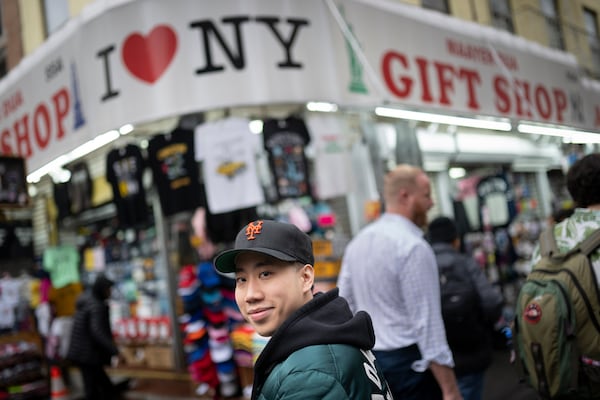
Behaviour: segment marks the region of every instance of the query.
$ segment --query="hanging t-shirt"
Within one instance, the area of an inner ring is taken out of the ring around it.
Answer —
[[[264,121],[263,130],[264,147],[269,152],[269,160],[277,191],[280,198],[294,198],[311,195],[310,185],[308,173],[308,162],[305,155],[305,147],[310,141],[310,135],[303,120],[292,116],[285,119],[269,119]]]
[[[64,246],[50,247],[45,250],[43,256],[43,268],[49,272],[53,288],[60,288],[72,283],[80,282],[79,267],[80,256],[76,248],[72,246],[66,245]]]
[[[122,226],[135,226],[147,222],[149,213],[146,201],[146,195],[142,180],[145,162],[139,147],[133,144],[129,144],[124,147],[118,149],[114,149],[109,152],[106,159],[106,176],[108,181],[111,185],[113,193],[113,198],[117,211],[119,221]]]
[[[264,203],[264,195],[256,171],[255,157],[258,137],[249,130],[249,120],[241,118],[231,118],[223,120],[207,123],[198,126],[195,130],[196,160],[203,161],[203,176],[206,187],[208,206],[211,213],[217,214],[258,205]]]
[[[206,203],[205,184],[200,184],[200,196],[201,206],[206,210],[205,214],[206,234],[213,243],[226,243],[233,242],[239,230],[250,222],[259,219],[256,207],[250,207],[224,213],[216,214],[211,213],[207,208]]]
[[[352,188],[353,179],[351,173],[352,167],[348,141],[349,129],[338,117],[331,115],[312,115],[307,122],[314,140],[315,154],[315,195],[320,199],[327,199],[347,194]]]
[[[481,179],[477,185],[477,194],[480,207],[482,225],[494,227],[505,226],[509,224],[512,219],[516,214],[516,207],[512,187],[504,174],[494,176],[489,176]],[[485,207],[486,212],[482,212]]]
[[[482,177],[475,175],[459,180],[457,183],[458,192],[456,200],[462,202],[466,217],[472,230],[479,230],[481,227],[479,198],[477,194],[477,186]]]
[[[70,206],[71,214],[77,214],[90,208],[91,208],[92,190],[92,183],[87,165],[83,162],[78,162],[68,168],[71,172],[71,177],[68,183]]]
[[[194,157],[194,131],[177,128],[169,134],[158,134],[150,140],[148,150],[148,161],[153,173],[154,181],[158,190],[162,210],[164,215],[169,216],[179,212],[193,210],[199,206],[199,169]]]
[[[53,186],[53,197],[58,213],[58,219],[62,220],[67,217],[71,214],[71,205],[69,195],[69,183],[55,183]]]
[[[52,303],[54,311],[56,317],[73,316],[76,309],[76,302],[79,296],[83,291],[83,285],[78,282],[76,283],[71,283],[60,288],[53,288],[50,293],[49,298],[49,302]]]
[[[7,278],[2,278],[0,281],[0,300],[5,303],[13,307],[14,307],[19,303],[20,297],[21,289],[23,282],[21,279]]]
[[[4,223],[0,223],[0,260],[32,259],[34,255],[33,244],[33,230],[31,220],[23,220],[19,221],[11,221]]]
[[[12,305],[7,303],[0,299],[0,329],[10,329],[14,327],[16,321],[15,316],[15,307]]]

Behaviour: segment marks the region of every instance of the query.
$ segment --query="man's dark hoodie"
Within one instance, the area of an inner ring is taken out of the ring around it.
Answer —
[[[291,315],[276,331],[258,357],[254,369],[254,379],[252,399],[267,399],[294,396],[300,390],[304,399],[322,398],[323,392],[327,393],[327,398],[370,398],[374,394],[390,398],[385,380],[376,367],[370,351],[376,342],[370,317],[366,312],[360,311],[354,316],[344,298],[338,296],[338,288],[325,293],[317,293],[314,298]]]

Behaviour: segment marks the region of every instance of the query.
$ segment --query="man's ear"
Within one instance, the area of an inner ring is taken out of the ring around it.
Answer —
[[[305,264],[300,270],[301,274],[301,278],[303,281],[303,287],[307,290],[311,290],[311,289],[314,284],[314,270],[313,266],[309,264]]]
[[[405,204],[409,197],[410,193],[408,189],[406,188],[400,188],[397,196],[398,200],[401,204]]]

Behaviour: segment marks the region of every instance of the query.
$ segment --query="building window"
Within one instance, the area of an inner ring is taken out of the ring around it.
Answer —
[[[8,67],[6,51],[6,39],[4,35],[3,18],[3,10],[2,10],[4,2],[0,2],[0,80],[8,73]]]
[[[541,0],[541,6],[542,12],[544,16],[546,24],[546,29],[548,34],[549,40],[549,46],[553,48],[564,50],[564,45],[562,31],[559,18],[558,17],[558,7],[557,0]]]
[[[57,30],[69,19],[69,15],[68,0],[43,0],[43,7],[45,23],[46,36],[49,36]]]
[[[491,0],[490,5],[492,20],[492,25],[497,28],[513,33],[514,31],[513,21],[511,8],[508,0]]]
[[[2,2],[0,2],[0,38],[2,38],[4,34],[3,23],[3,18],[2,20],[3,13],[2,6]]]
[[[7,75],[8,71],[6,52],[5,48],[1,48],[0,51],[0,79]]]
[[[450,12],[447,0],[422,0],[422,7],[424,8],[433,10],[447,14],[450,14]]]
[[[590,50],[592,64],[596,75],[600,75],[600,37],[598,27],[598,20],[596,12],[588,9],[584,8],[584,16],[585,28],[589,46]]]

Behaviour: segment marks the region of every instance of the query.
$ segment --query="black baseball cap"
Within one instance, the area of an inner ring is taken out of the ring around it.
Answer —
[[[311,238],[305,233],[292,224],[269,220],[257,220],[250,223],[240,230],[236,237],[234,248],[222,252],[214,259],[214,263],[218,271],[225,273],[235,272],[236,267],[235,263],[235,259],[238,254],[245,251],[251,251],[269,255],[283,261],[296,261],[306,264],[314,265],[314,259]]]

